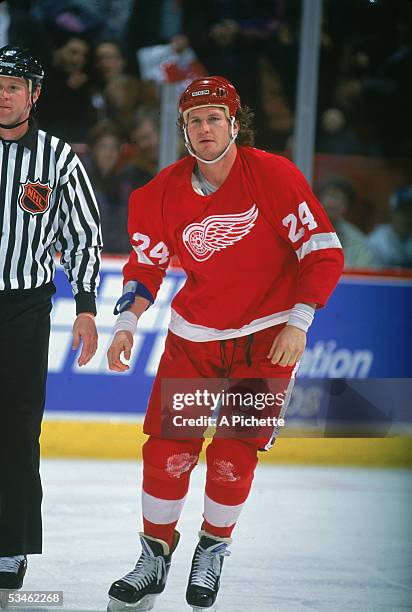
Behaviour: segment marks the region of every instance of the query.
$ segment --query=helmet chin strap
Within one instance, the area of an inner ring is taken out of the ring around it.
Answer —
[[[187,134],[187,129],[185,123],[183,126],[185,146],[191,156],[192,156],[203,163],[208,164],[212,164],[217,162],[221,160],[225,156],[229,149],[236,139],[238,132],[235,133],[234,127],[235,121],[235,117],[233,116],[230,118],[231,130],[229,142],[227,146],[219,156],[212,160],[207,160],[197,155],[194,151],[191,144]]]
[[[0,128],[3,129],[13,129],[22,125],[28,121],[30,117],[29,115],[27,118],[22,121],[15,124],[11,125],[0,124]]]

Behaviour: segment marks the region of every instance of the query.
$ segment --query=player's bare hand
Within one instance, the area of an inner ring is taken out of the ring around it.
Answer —
[[[291,325],[286,325],[275,339],[267,357],[271,360],[272,364],[277,364],[283,367],[295,365],[301,358],[305,349],[306,343],[306,334],[303,330]]]
[[[133,347],[133,336],[131,332],[127,331],[118,331],[115,335],[109,348],[107,353],[109,369],[114,371],[121,372],[127,371],[129,369],[129,365],[125,364],[121,359],[122,353],[125,360],[130,360],[132,347]]]
[[[73,327],[73,344],[72,346],[73,350],[77,350],[82,342],[82,349],[78,361],[78,366],[84,366],[89,362],[96,352],[98,340],[98,336],[94,319],[87,313],[80,313],[76,318]]]

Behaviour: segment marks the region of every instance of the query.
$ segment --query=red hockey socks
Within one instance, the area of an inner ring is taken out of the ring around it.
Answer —
[[[144,530],[144,534],[163,540],[172,546],[174,531],[182,510],[188,489],[191,472],[197,463],[199,454],[203,443],[203,439],[179,440],[168,440],[150,437],[143,446],[143,482],[142,503]]]
[[[249,441],[238,439],[231,439],[215,438],[208,447],[206,452],[207,458],[207,474],[204,507],[204,520],[202,529],[213,535],[225,538],[230,537],[241,511],[250,491],[257,462],[257,446]]]

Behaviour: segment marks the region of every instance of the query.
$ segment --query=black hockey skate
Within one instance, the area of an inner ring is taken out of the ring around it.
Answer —
[[[0,589],[11,590],[16,590],[21,588],[23,584],[23,580],[27,569],[27,558],[21,555],[16,557],[0,557]]]
[[[219,538],[200,530],[199,535],[200,539],[193,556],[191,569],[186,594],[186,600],[188,604],[192,606],[193,612],[200,612],[206,609],[210,611],[217,609],[214,607],[220,584],[220,578],[224,557],[229,556],[228,545],[232,542],[231,538]]]
[[[20,589],[22,586],[27,567],[27,560],[25,556],[19,555],[21,556],[7,557],[0,557],[0,608],[6,608],[9,600],[9,592]]]
[[[142,546],[142,553],[133,570],[120,579],[113,583],[109,590],[109,597],[108,612],[132,612],[136,611],[145,612],[153,609],[156,597],[164,590],[171,562],[171,558],[180,538],[180,534],[175,531],[173,546],[171,552],[166,542],[141,533],[140,538]]]

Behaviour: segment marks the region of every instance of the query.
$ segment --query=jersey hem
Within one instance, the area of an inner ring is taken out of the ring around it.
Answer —
[[[168,329],[176,335],[193,342],[202,342],[218,340],[226,340],[241,337],[255,333],[267,328],[287,322],[291,311],[290,309],[269,315],[255,320],[237,329],[227,329],[221,330],[191,323],[186,320],[172,308],[171,311],[171,320]]]

